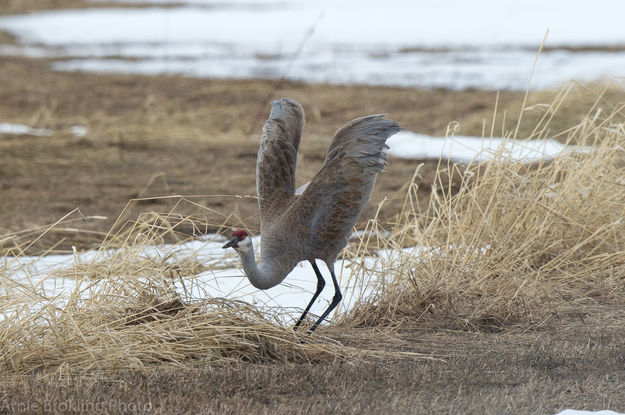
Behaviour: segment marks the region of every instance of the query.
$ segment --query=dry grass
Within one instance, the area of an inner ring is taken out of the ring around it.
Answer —
[[[494,105],[494,112],[490,107],[484,111],[477,111],[464,118],[459,133],[465,134],[469,131],[472,135],[529,138],[549,137],[564,142],[572,140],[574,144],[592,144],[596,136],[576,134],[572,131],[590,122],[596,125],[610,119],[613,124],[624,122],[623,100],[625,85],[622,79],[615,79],[605,83],[595,83],[585,84],[569,80],[562,88],[529,93],[524,107],[521,100],[509,102],[506,96],[498,96]],[[579,140],[591,140],[589,143]]]
[[[7,393],[11,405],[56,407],[56,412],[62,413],[63,405],[99,405],[103,413],[145,412],[158,414],[183,413],[261,413],[284,414],[325,413],[350,414],[412,414],[416,413],[457,414],[552,414],[571,407],[590,410],[611,409],[622,412],[625,407],[624,395],[625,366],[617,351],[623,344],[623,336],[595,336],[577,339],[554,334],[542,337],[497,334],[435,333],[417,332],[394,334],[394,342],[411,345],[416,344],[428,350],[445,350],[448,355],[445,362],[426,360],[344,361],[310,364],[268,364],[219,366],[188,363],[184,368],[156,367],[150,372],[122,371],[114,378],[107,372],[93,371],[87,374],[68,369],[46,376],[13,377],[10,382],[0,382],[0,395]],[[360,333],[358,339],[381,338],[374,330]],[[342,329],[342,338],[350,338],[350,330]]]
[[[434,357],[415,352],[385,351],[379,348],[348,347],[320,334],[306,335],[304,331],[296,332],[279,321],[277,317],[252,305],[237,300],[207,296],[203,298],[194,297],[193,287],[198,284],[195,279],[200,273],[238,265],[229,261],[202,263],[191,253],[181,258],[171,249],[163,256],[146,254],[146,249],[172,241],[172,248],[189,241],[188,230],[179,231],[193,219],[181,216],[173,212],[162,213],[150,212],[121,224],[116,224],[106,236],[95,256],[84,261],[76,251],[73,264],[41,270],[29,265],[29,259],[18,250],[11,251],[17,256],[5,256],[4,266],[0,271],[0,310],[4,323],[0,332],[0,368],[9,373],[47,375],[66,370],[78,373],[95,371],[114,374],[124,370],[149,373],[156,367],[182,368],[190,364],[222,365],[248,363],[315,363],[378,357],[418,359]],[[75,282],[71,294],[51,294],[50,283]],[[194,202],[181,198],[176,206]],[[40,236],[53,232],[50,226]],[[63,227],[65,219],[54,225]]]
[[[46,280],[63,279],[76,281],[76,287],[68,298],[57,298],[45,292],[26,265],[22,269],[27,275],[17,280],[10,274],[14,268],[4,267],[1,275],[3,295],[0,299],[3,322],[0,338],[0,366],[6,371],[17,373],[48,373],[66,368],[85,371],[126,369],[148,371],[155,362],[180,367],[190,360],[199,360],[210,364],[278,362],[309,362],[333,360],[354,353],[321,337],[304,337],[282,327],[269,315],[265,315],[249,304],[221,298],[194,299],[176,290],[175,282],[189,281],[207,267],[190,258],[172,262],[165,258],[148,258],[141,253],[173,229],[163,230],[165,220],[148,222],[137,221],[128,223],[125,230],[113,236],[102,245],[101,254],[86,264],[76,260],[76,264],[47,275]],[[109,249],[121,238],[126,238],[123,246],[111,254]]]
[[[403,247],[418,245],[429,247],[417,254],[394,255],[382,268],[394,277],[378,287],[376,296],[344,320],[344,324],[372,325],[433,324],[446,327],[498,331],[515,324],[527,329],[543,326],[552,319],[568,314],[583,315],[583,307],[588,305],[622,303],[625,287],[625,183],[623,179],[625,131],[624,123],[615,121],[621,114],[621,107],[603,119],[587,118],[567,131],[566,142],[591,144],[592,151],[565,153],[552,160],[530,164],[510,161],[508,155],[501,150],[494,161],[454,172],[464,178],[458,189],[440,184],[434,192],[428,209],[420,213],[415,186],[410,187],[406,200],[406,208],[392,232],[393,237],[382,245],[397,252]],[[456,170],[457,166],[441,163],[441,174]]]

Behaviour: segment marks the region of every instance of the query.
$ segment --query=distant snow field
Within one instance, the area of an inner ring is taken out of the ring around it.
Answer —
[[[571,78],[586,81],[625,75],[625,33],[622,29],[625,2],[598,0],[590,7],[582,0],[527,1],[521,2],[495,0],[420,2],[406,0],[366,1],[347,0],[339,2],[328,0],[238,0],[229,2],[213,0],[126,0],[125,3],[152,3],[153,7],[117,9],[91,9],[45,12],[0,18],[0,28],[16,35],[21,44],[0,49],[0,54],[59,57],[55,69],[135,73],[175,73],[193,76],[240,78],[286,78],[314,82],[372,84],[426,87],[508,89],[521,90],[526,89],[536,52],[548,28],[546,47],[536,66],[532,84],[536,88],[556,86]],[[173,7],[161,6],[183,3]]]

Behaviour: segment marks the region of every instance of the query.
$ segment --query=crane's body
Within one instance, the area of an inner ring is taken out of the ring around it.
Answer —
[[[398,123],[384,118],[384,115],[373,115],[355,119],[338,130],[333,139],[321,169],[298,195],[295,189],[295,173],[298,151],[304,124],[303,108],[294,100],[284,98],[273,101],[269,119],[265,122],[257,161],[256,180],[260,216],[261,246],[261,261],[256,265],[251,240],[244,231],[235,231],[233,239],[223,248],[232,247],[240,254],[244,271],[252,285],[260,289],[268,289],[282,282],[294,267],[301,261],[308,260],[312,265],[317,277],[317,290],[295,326],[297,328],[326,284],[314,260],[319,259],[325,262],[333,279],[335,295],[329,307],[309,330],[314,330],[336,306],[342,298],[334,272],[334,263],[341,250],[346,246],[349,235],[361,212],[368,202],[378,173],[383,170],[388,161],[384,152],[388,147],[385,143],[388,138],[400,130]]]

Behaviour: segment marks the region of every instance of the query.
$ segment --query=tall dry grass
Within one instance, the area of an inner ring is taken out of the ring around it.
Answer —
[[[434,183],[431,202],[427,211],[419,212],[414,180],[407,193],[404,212],[393,227],[391,239],[377,243],[391,253],[373,269],[364,269],[357,272],[382,272],[386,278],[379,278],[376,293],[343,319],[343,325],[427,325],[493,331],[516,325],[526,329],[539,327],[555,318],[574,315],[583,318],[583,307],[599,304],[623,304],[625,292],[625,129],[622,104],[606,116],[595,105],[579,125],[571,126],[559,134],[560,139],[570,144],[584,143],[591,149],[566,152],[553,159],[533,163],[513,162],[502,148],[491,162],[463,167],[446,163],[440,164],[439,177],[453,173],[463,178],[457,194],[441,179]],[[562,93],[545,113],[531,135],[545,137],[549,132],[549,120],[567,95]],[[423,246],[428,248],[403,254],[402,247]]]

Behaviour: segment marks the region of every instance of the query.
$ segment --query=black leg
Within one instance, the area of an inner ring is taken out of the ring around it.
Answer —
[[[335,292],[334,296],[329,306],[325,311],[308,331],[309,334],[314,331],[317,327],[330,313],[338,304],[342,300],[342,296],[334,271],[332,264],[331,263],[328,267],[330,271],[333,281]]]
[[[296,330],[302,322],[312,306],[314,302],[318,297],[325,285],[325,281],[318,268],[314,260],[310,261],[317,277],[317,286],[316,291],[313,296],[308,305],[304,311],[295,325],[293,330]]]

